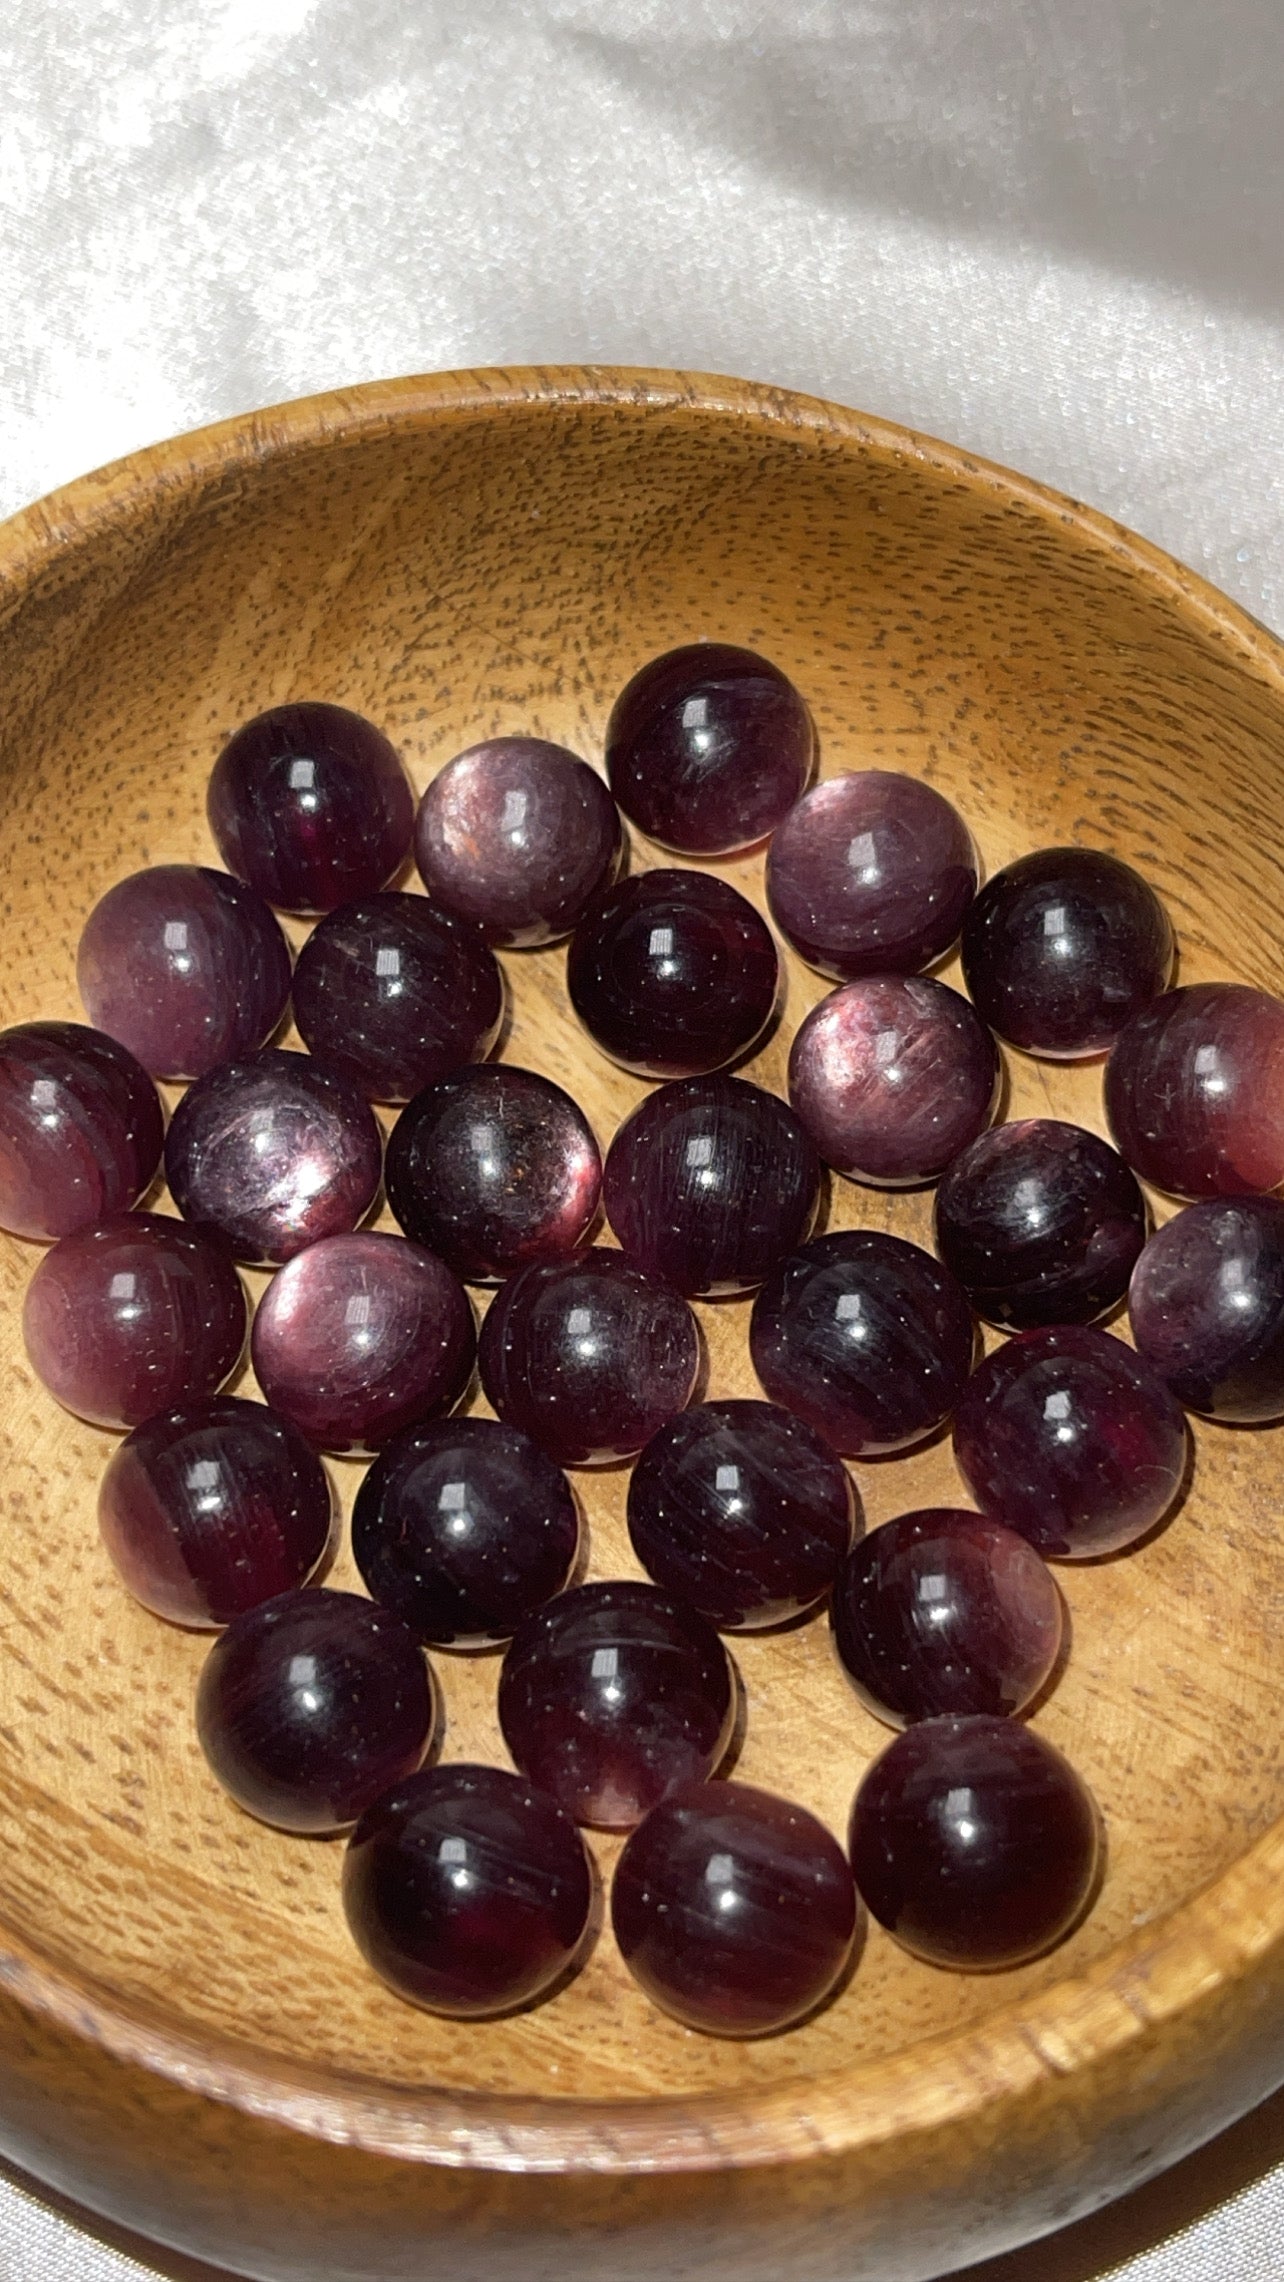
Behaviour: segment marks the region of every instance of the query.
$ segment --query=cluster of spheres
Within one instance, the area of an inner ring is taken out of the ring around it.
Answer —
[[[77,963],[87,1024],[29,1021],[0,1035],[0,1227],[44,1246],[23,1310],[30,1364],[61,1404],[120,1435],[100,1485],[99,1528],[125,1585],[170,1623],[215,1629],[194,1708],[207,1762],[238,1806],[287,1833],[349,1833],[341,1877],[350,1930],[373,1970],[406,1999],[456,2017],[494,2016],[553,1992],[591,1944],[597,1871],[581,1829],[626,1833],[609,1898],[618,1951],[650,1999],[694,2029],[744,2038],[800,2022],[843,1982],[862,1905],[908,1951],[939,1966],[993,1970],[1042,1954],[1083,1916],[1100,1873],[1100,1816],[1083,1780],[1021,1714],[1036,1704],[1064,1653],[1064,1606],[1049,1563],[1119,1553],[1164,1520],[1189,1470],[1187,1408],[1231,1424],[1284,1417],[1284,1144],[1284,1003],[1237,982],[1171,988],[1173,932],[1152,887],[1114,854],[1068,846],[1028,854],[982,884],[968,826],[931,784],[873,769],[816,782],[808,707],[778,667],[748,651],[705,642],[643,665],[610,713],[603,775],[557,744],[511,735],[460,752],[416,800],[398,752],[369,721],[327,702],[280,705],[237,730],[213,767],[207,816],[225,870],[171,863],[120,880],[88,914]],[[725,1638],[825,1612],[852,1689],[896,1734],[857,1784],[844,1844],[803,1807],[722,1774],[743,1708]],[[496,954],[564,943],[569,1004],[597,1049],[654,1082],[603,1153],[583,1111],[554,1077],[491,1058],[503,1033],[506,985]],[[780,1013],[782,968],[772,928],[726,879],[684,863],[766,845],[766,902],[780,935],[834,985],[793,1036],[786,1100],[732,1074]],[[1002,1042],[1047,1058],[1103,1057],[1107,1140],[1052,1118],[998,1123]],[[976,1506],[909,1511],[866,1534],[851,1461],[908,1451],[951,1424],[958,1467]],[[444,1651],[499,1649],[498,1716],[512,1767],[441,1762]],[[935,1185],[936,1252],[870,1228],[815,1234],[825,1175],[882,1188]],[[577,1470],[630,1460],[627,1529],[646,1580],[588,1581]],[[696,1298],[744,1297],[760,1400],[702,1401]],[[365,1456],[351,1549],[368,1597],[321,1584],[340,1526],[325,1453]],[[624,816],[673,860],[630,871]],[[1152,1232],[1139,1177],[1187,1206]],[[967,997],[925,972],[959,940]],[[229,1394],[247,1339],[261,1402]],[[272,1271],[251,1325],[241,1265]],[[294,960],[277,912],[316,920]],[[178,1216],[145,1208],[161,1167]],[[186,1085],[166,1129],[156,1080]],[[460,1415],[477,1371],[492,1415]],[[305,1053],[274,1045],[290,1006]],[[1100,1327],[1127,1301],[1132,1345]],[[495,1286],[478,1331],[468,1286]],[[1009,1336],[981,1357],[977,1318]],[[383,1194],[401,1235],[369,1226]],[[426,893],[396,887],[412,852]]]

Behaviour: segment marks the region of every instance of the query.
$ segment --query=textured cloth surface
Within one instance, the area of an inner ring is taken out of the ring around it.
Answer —
[[[1277,627],[1284,623],[1284,13],[1279,0],[689,0],[14,0],[0,15],[0,513],[115,454],[229,412],[376,375],[454,365],[584,359],[711,368],[817,391],[963,443],[1090,499],[1185,558]],[[1276,2282],[1284,2267],[1284,2107],[1275,2102],[1161,2183],[1047,2244],[973,2270],[973,2282]],[[0,2175],[2,2282],[123,2282],[154,2273],[205,2282],[212,2273],[101,2231]]]

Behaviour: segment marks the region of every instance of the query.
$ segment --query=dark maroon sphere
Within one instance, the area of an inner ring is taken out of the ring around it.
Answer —
[[[971,1377],[958,1402],[954,1431],[955,1457],[965,1481],[982,1509],[1023,1534],[1047,1558],[1082,1559],[1117,1551],[1147,1533],[1166,1513],[1181,1487],[1189,1446],[1186,1425],[1179,1406],[1156,1372],[1120,1340],[1090,1327],[1022,1331],[988,1357]]]
[[[294,976],[294,1012],[299,1032],[311,1052],[374,1101],[401,1102],[467,1063],[484,1059],[498,1038],[504,1007],[504,984],[497,960],[477,930],[415,894],[383,893],[342,905],[320,921],[301,950]]]
[[[724,1296],[754,1288],[807,1236],[816,1214],[822,1172],[813,1145],[795,1113],[776,1095],[725,1074],[670,1083],[647,1096],[618,1129],[606,1159],[602,1189],[607,1215],[627,1257],[688,1295]]]
[[[737,1782],[686,1782],[652,1810],[628,1840],[617,1865],[611,1895],[613,1931],[624,1962],[653,2002],[689,2027],[713,2035],[742,2038],[768,2034],[788,2027],[814,2009],[838,1982],[850,1954],[858,1912],[851,1867],[833,1835],[810,1813],[785,1799]]]
[[[498,1709],[503,1736],[518,1768],[578,1822],[615,1830],[629,1829],[677,1784],[710,1776],[730,1744],[736,1708],[732,1669],[718,1635],[703,1617],[648,1584],[621,1581],[582,1585],[558,1596],[518,1627],[500,1670]]]
[[[1182,1198],[1263,1193],[1284,1182],[1284,999],[1234,982],[1185,986],[1163,994],[1134,1017],[1115,1043],[1105,1074],[1105,1110],[1117,1146],[1139,1177]]]
[[[1048,1566],[1024,1537],[1000,1523],[964,1509],[932,1508],[906,1513],[877,1528],[848,1554],[832,1593],[831,1620],[837,1653],[860,1698],[876,1716],[897,1727],[943,1714],[1011,1715],[1022,1711],[1039,1692],[1055,1666],[1063,1636],[1064,1606]]]
[[[432,903],[479,927],[489,942],[517,949],[545,944],[571,932],[596,894],[615,877],[625,852],[624,827],[603,778],[567,749],[534,737],[513,736],[487,740],[460,753],[435,776],[420,804],[415,829],[416,862]]]
[[[980,1017],[1010,1043],[1040,1057],[1071,1060],[1108,1049],[1127,1022],[1165,987],[1173,965],[1174,939],[1165,909],[1148,883],[1120,858],[1095,850],[1058,846],[1022,857],[995,875],[977,895],[962,929],[962,963],[967,986]]]
[[[129,1590],[154,1613],[183,1626],[222,1626],[244,1611],[307,1582],[327,1553],[338,1508],[323,1464],[296,1427],[261,1404],[223,1396],[155,1415],[133,1431],[112,1455],[99,1487],[98,1520],[108,1552]]]
[[[578,1503],[564,1475],[527,1435],[492,1419],[467,1417],[406,1429],[372,1464],[357,1493],[352,1526],[353,1555],[372,1597],[394,1610],[425,1644],[469,1647],[509,1640],[519,1623],[565,1587],[576,1564],[581,1535]]]
[[[957,811],[930,785],[903,774],[867,769],[828,780],[805,794],[777,829],[767,858],[766,883],[771,914],[787,939],[811,965],[841,981],[872,975],[912,974],[929,965],[953,944],[977,887],[977,858],[969,831]]]
[[[439,1700],[431,1668],[413,1636],[394,1614],[357,1595],[326,1590],[291,1591],[237,1616],[211,1649],[200,1676],[195,1703],[198,1739],[215,1776],[238,1804],[262,1821],[295,1833],[319,1835],[346,1830],[381,1795],[417,1769],[437,1739]]]
[[[207,798],[208,821],[224,865],[271,903],[287,911],[314,915],[386,887],[409,853],[414,821],[415,796],[398,754],[385,736],[363,717],[331,703],[306,701],[272,707],[239,728],[224,747],[212,771]]]
[[[964,1970],[995,1970],[1018,1965],[1050,1949],[1080,1919],[1094,1888],[1100,1851],[1100,1822],[1088,1787],[1060,1752],[1024,1724],[1004,1717],[976,1716],[930,1719],[906,1729],[870,1766],[857,1791],[851,1814],[849,1847],[857,1888],[872,1914],[903,1947],[932,1963]]]
[[[280,1023],[291,992],[290,948],[273,912],[256,890],[230,875],[202,867],[174,864],[142,870],[112,887],[92,909],[80,938],[76,965],[81,998],[94,1024],[129,1048],[153,1076],[174,1080],[196,1080],[221,1062],[241,1057],[261,1047]]]
[[[767,1394],[809,1424],[836,1449],[854,1458],[882,1455],[908,1447],[936,1431],[952,1412],[970,1370],[975,1342],[975,1324],[965,1296],[951,1275],[918,1246],[878,1231],[829,1233],[802,1246],[763,1287],[753,1305],[749,1343],[754,1367]]]
[[[401,1113],[388,1142],[385,1171],[389,1206],[405,1233],[438,1253],[465,1281],[499,1283],[522,1267],[571,1254],[584,1240],[596,1215],[601,1189],[601,1160],[596,1140],[581,1110],[561,1087],[533,1072],[501,1063],[467,1067],[418,1094]]]
[[[368,1808],[354,1832],[343,1865],[343,1904],[352,1936],[368,1964],[397,1994],[432,2011],[459,2018],[480,2018],[518,2008],[547,1993],[574,1961],[589,1928],[595,1883],[588,1851],[574,1824],[549,1798],[506,1769],[453,1763],[413,1775]]]
[[[639,1560],[657,1585],[725,1631],[776,1625],[816,1606],[829,1592],[862,1518],[860,1501],[848,1472],[829,1446],[805,1423],[773,1405],[750,1399],[696,1405],[659,1430],[638,1457],[629,1483],[627,1512],[630,1537]]]
[[[215,1394],[230,1376],[243,1353],[247,1315],[245,1295],[237,1269],[213,1241],[170,1217],[129,1212],[64,1237],[43,1257],[28,1287],[22,1314],[27,1355],[38,1377],[63,1405],[93,1424],[130,1430],[159,1413]]]
[[[573,1007],[599,1048],[626,1068],[659,1079],[706,1074],[746,1054],[765,1028],[776,1006],[780,961],[769,929],[752,905],[725,881],[705,873],[663,868],[619,882],[594,904],[573,935],[568,953],[567,980]]]
[[[1133,1174],[1107,1142],[1079,1126],[1045,1118],[1002,1123],[979,1135],[944,1171],[935,1200],[936,1248],[982,1317],[1007,1329],[1090,1322],[1114,1308],[1123,1297],[1146,1236],[1146,1204]]]
[[[1150,1238],[1133,1272],[1129,1298],[1130,1321],[1137,1350],[1183,1406],[1226,1423],[1255,1424],[1284,1418],[1284,1203],[1273,1197],[1211,1199],[1183,1210]]]
[[[252,1363],[267,1402],[295,1423],[317,1447],[337,1452],[377,1451],[406,1427],[448,1410],[462,1395],[471,1376],[475,1353],[473,1313],[463,1288],[445,1264],[420,1247],[388,1234],[365,1231],[323,1240],[300,1253],[275,1276],[257,1307],[251,1341]]]
[[[136,1059],[115,1040],[80,1024],[28,1023],[0,1032],[0,1228],[25,1238],[49,1242],[132,1207],[149,1185],[160,1163],[164,1129],[161,1104],[154,1084]]]
[[[606,729],[605,758],[612,791],[627,816],[661,846],[689,854],[719,855],[758,843],[778,825],[804,788],[813,762],[813,735],[806,704],[781,670],[754,652],[720,643],[698,643],[675,649],[649,661],[635,674],[615,701]]]
[[[219,1240],[236,1258],[250,1264],[280,1264],[320,1239],[354,1230],[377,1196],[382,1168],[382,1135],[368,1103],[351,1082],[304,1054],[269,1048],[243,1061],[220,1066],[190,1088],[175,1111],[166,1137],[165,1164],[171,1194],[184,1217]]]
[[[801,1024],[790,1051],[788,1081],[790,1099],[825,1162],[849,1178],[878,1186],[908,1186],[932,1181],[991,1122],[999,1099],[1001,1068],[996,1043],[964,998],[944,985],[927,977],[882,976],[851,982],[821,1001]]]
[[[494,1297],[483,1321],[479,1345],[482,1385],[498,1416],[529,1434],[559,1465],[584,1466],[631,1456],[670,1418],[687,1406],[695,1387],[701,1352],[696,1322],[685,1300],[608,1249],[594,1248],[566,1260],[525,1268]]]

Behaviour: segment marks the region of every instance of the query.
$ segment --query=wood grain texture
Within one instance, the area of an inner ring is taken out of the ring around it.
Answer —
[[[0,2140],[19,2161],[110,2214],[258,2276],[383,2278],[702,2275],[917,2282],[1086,2210],[1194,2145],[1284,2078],[1284,1694],[1279,1514],[1284,1435],[1199,1428],[1194,1483],[1173,1522],[1131,1557],[1057,1572],[1073,1616],[1073,1656],[1036,1722],[1092,1782],[1109,1826],[1109,1870],[1098,1908],[1068,1946],[1020,1972],[963,1978],[916,1964],[875,1929],[843,1995],[800,2031],[740,2047],[699,2038],[654,2012],[622,1969],[608,1937],[557,2002],[509,2021],[463,2027],[411,2011],[371,1980],[346,1938],[338,1903],[339,1848],[277,1837],[234,1810],[203,1767],[189,1713],[205,1641],[160,1625],[126,1597],[97,1542],[93,1499],[110,1440],[56,1410],[23,1361],[16,1319],[34,1248],[0,1238],[0,2071]],[[211,859],[202,795],[216,749],[240,719],[284,697],[324,696],[366,711],[395,738],[418,785],[465,743],[525,728],[598,762],[611,698],[647,655],[702,635],[760,647],[795,678],[815,712],[825,774],[862,764],[915,770],[961,805],[991,870],[1034,845],[1081,839],[1136,860],[1170,904],[1186,981],[1225,974],[1280,988],[1284,665],[1278,644],[1195,577],[1106,520],[959,453],[839,409],[726,380],[583,370],[445,376],[371,386],[223,425],[85,479],[0,530],[0,1020],[76,1015],[73,946],[89,903],[141,863]],[[796,1796],[842,1834],[855,1782],[887,1735],[853,1700],[819,1625],[733,1643],[750,1709],[739,1774]],[[574,1025],[560,952],[506,955],[513,1017],[504,1055],[572,1084],[604,1143],[646,1088],[602,1060]],[[505,1758],[494,1715],[495,1659],[440,1656],[451,1758]],[[960,1496],[947,1441],[900,1461],[855,1469],[870,1518]],[[1100,1071],[1009,1059],[1010,1113],[1067,1115],[1101,1130]],[[623,1526],[623,1472],[581,1472],[596,1576],[637,1573]],[[884,1196],[835,1180],[829,1225],[877,1225],[929,1241],[930,1196]],[[712,1396],[752,1392],[743,1302],[702,1306]],[[789,1036],[828,986],[791,958],[785,1019],[747,1071],[782,1092]],[[762,903],[761,855],[715,867]],[[360,1474],[336,1465],[347,1506]]]

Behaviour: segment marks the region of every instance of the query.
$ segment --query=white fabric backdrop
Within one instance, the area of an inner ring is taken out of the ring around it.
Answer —
[[[794,385],[901,419],[1028,470],[1108,509],[1197,566],[1277,628],[1284,623],[1284,8],[1277,0],[13,0],[0,19],[0,513],[105,459],[221,414],[373,375],[454,365],[577,359],[697,366]],[[1284,2106],[1277,2104],[1131,2203],[1031,2253],[976,2270],[971,2282],[1264,2282],[1284,2270]],[[0,2177],[0,2273],[6,2282],[117,2282],[198,2270],[80,2232],[77,2221]]]

